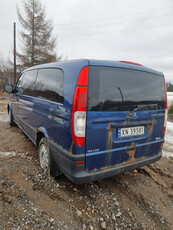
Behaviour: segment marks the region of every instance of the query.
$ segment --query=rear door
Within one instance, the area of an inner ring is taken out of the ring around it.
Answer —
[[[95,66],[91,66],[89,73],[88,96],[87,128],[86,135],[86,171],[95,171],[114,166],[118,166],[135,162],[145,159],[158,154],[160,146],[163,141],[163,129],[165,110],[165,100],[164,77],[156,74],[141,71],[137,70],[118,68]]]

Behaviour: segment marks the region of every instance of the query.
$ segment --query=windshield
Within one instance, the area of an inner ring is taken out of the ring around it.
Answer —
[[[91,68],[90,66],[89,77],[88,102],[88,111],[141,111],[161,109],[165,109],[165,95],[164,80],[163,76],[158,75],[141,71],[127,69],[107,67],[92,66]]]

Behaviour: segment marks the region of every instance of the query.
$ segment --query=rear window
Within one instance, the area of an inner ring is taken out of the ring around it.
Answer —
[[[158,75],[140,71],[126,69],[106,67],[99,67],[94,66],[90,67],[89,76],[88,101],[88,111],[130,111],[134,110],[139,111],[162,109],[166,108],[165,107],[165,97],[164,78]]]

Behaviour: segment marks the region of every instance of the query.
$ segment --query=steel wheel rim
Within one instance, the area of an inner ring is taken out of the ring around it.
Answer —
[[[42,144],[40,147],[39,153],[40,163],[41,168],[45,171],[49,170],[48,169],[48,150],[46,145]]]

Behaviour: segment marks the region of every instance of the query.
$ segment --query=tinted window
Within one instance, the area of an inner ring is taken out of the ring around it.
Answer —
[[[63,103],[64,101],[64,82],[63,71],[59,69],[40,69],[38,73],[38,75],[35,87],[35,92],[37,97],[39,97],[53,101],[60,102],[58,103]]]
[[[20,86],[21,88],[21,83],[25,73],[24,73],[20,75],[17,82],[16,87],[16,89],[17,91]]]
[[[30,70],[32,71],[28,71],[21,75],[21,76],[18,81],[17,86],[18,90],[20,86],[21,87],[23,88],[23,94],[25,95],[34,96],[34,85],[35,83],[38,70]]]
[[[138,111],[159,109],[163,109],[165,105],[165,99],[164,78],[158,75],[153,74],[140,71],[125,69],[105,67],[90,67],[89,80],[88,105],[88,110],[93,111],[127,111],[138,110]]]

